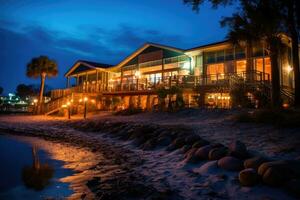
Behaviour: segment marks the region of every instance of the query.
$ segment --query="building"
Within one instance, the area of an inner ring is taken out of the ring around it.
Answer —
[[[175,86],[182,88],[182,96],[187,107],[202,106],[230,108],[231,104],[230,90],[233,84],[242,83],[246,85],[249,90],[249,98],[251,98],[251,91],[259,90],[263,90],[265,95],[270,99],[271,78],[271,64],[267,49],[264,49],[263,43],[254,45],[252,57],[248,58],[244,48],[233,46],[228,40],[184,50],[173,47],[151,43],[147,43],[135,51],[130,55],[116,65],[112,65],[97,63],[81,60],[76,62],[65,75],[67,79],[67,88],[55,90],[51,92],[52,101],[47,104],[45,110],[48,114],[57,110],[67,101],[72,101],[80,107],[80,103],[84,97],[88,97],[94,103],[94,107],[101,109],[107,104],[112,105],[111,108],[118,109],[122,109],[134,104],[144,109],[151,109],[158,104],[157,88],[162,87],[168,88]],[[293,75],[290,65],[291,61],[290,54],[290,46],[280,55],[280,78],[282,89],[282,95],[288,98],[292,98],[293,80]]]

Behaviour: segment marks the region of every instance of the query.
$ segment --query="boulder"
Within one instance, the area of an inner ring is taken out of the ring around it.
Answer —
[[[259,177],[255,169],[251,168],[249,168],[242,170],[239,174],[239,180],[242,186],[252,186],[258,183],[259,179]]]
[[[256,170],[258,170],[259,166],[263,163],[268,161],[267,159],[263,157],[258,156],[256,157],[250,158],[245,160],[244,163],[244,167],[247,168],[252,168]]]
[[[180,148],[185,145],[185,139],[182,137],[178,137],[180,138],[176,138],[172,143],[175,147],[176,149]]]
[[[190,150],[191,147],[192,146],[187,144],[185,145],[182,147],[181,147],[180,151],[181,149],[181,152],[185,153]]]
[[[220,147],[218,148],[214,148],[209,151],[209,160],[218,160],[227,155],[228,151],[228,149],[224,147]]]
[[[263,175],[263,182],[269,185],[274,186],[279,186],[283,184],[286,180],[286,179],[283,174],[282,175],[278,169],[274,167],[271,167],[267,169]]]
[[[227,157],[224,157],[219,160],[218,161],[218,166],[221,168],[231,171],[238,171],[242,169],[243,168],[243,164],[242,161],[234,157],[230,156],[225,156]]]
[[[277,186],[281,185],[289,180],[299,178],[300,169],[299,165],[300,165],[299,161],[293,160],[282,160],[278,161],[266,162],[260,165],[258,169],[258,174],[262,176],[265,183],[273,186]]]
[[[197,141],[193,143],[192,147],[194,147],[199,148],[209,144],[209,142],[205,140],[201,139],[197,140]]]
[[[210,151],[213,147],[210,145],[206,145],[204,146],[199,148],[195,153],[198,158],[202,160],[206,160],[208,159],[208,155]]]
[[[185,156],[185,161],[189,163],[195,163],[200,160],[196,157],[198,156],[195,156],[195,152],[199,149],[197,148],[192,148],[186,152],[184,158]]]
[[[192,135],[187,136],[185,139],[185,143],[188,144],[192,145],[194,143],[200,139],[200,136],[192,134]]]
[[[233,142],[229,145],[229,147],[230,155],[238,158],[243,159],[247,158],[249,155],[247,150],[246,145],[238,140]]]

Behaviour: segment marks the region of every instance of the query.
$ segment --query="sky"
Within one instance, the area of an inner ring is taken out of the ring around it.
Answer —
[[[64,74],[78,59],[110,64],[117,64],[123,59],[146,42],[153,42],[172,46],[184,49],[219,41],[224,40],[227,32],[226,28],[221,28],[219,21],[223,17],[231,15],[236,10],[234,6],[212,9],[209,3],[202,5],[198,13],[193,11],[190,6],[184,4],[182,0],[81,0],[0,0],[0,58],[1,62],[0,69],[0,86],[4,88],[4,93],[13,92],[18,84],[39,84],[40,80],[26,78],[26,64],[34,57],[45,55],[57,62],[59,73],[57,77],[46,80],[46,84],[53,88],[64,88],[66,84]]]

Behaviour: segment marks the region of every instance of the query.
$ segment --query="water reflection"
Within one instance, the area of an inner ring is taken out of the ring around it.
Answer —
[[[50,180],[53,176],[54,172],[54,169],[47,163],[41,163],[39,157],[38,152],[38,148],[34,145],[32,148],[32,156],[33,162],[31,166],[27,166],[23,167],[22,172],[22,179],[26,187],[39,191],[44,189],[46,186],[50,184]]]

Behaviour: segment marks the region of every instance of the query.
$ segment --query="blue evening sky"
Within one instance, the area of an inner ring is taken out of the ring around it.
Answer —
[[[0,0],[0,42],[1,46],[0,57],[1,63],[0,84],[4,89],[6,93],[15,91],[16,86],[21,83],[30,84],[39,84],[39,80],[30,79],[25,76],[26,65],[32,57],[36,57],[40,55],[46,55],[57,61],[59,68],[59,74],[57,78],[48,79],[46,83],[53,88],[63,88],[67,82],[63,76],[76,60],[80,59],[111,64],[116,64],[146,42],[152,42],[169,45],[180,48],[189,48],[200,45],[223,40],[226,35],[226,29],[220,27],[219,20],[224,16],[229,16],[234,11],[234,7],[220,7],[215,11],[208,2],[201,7],[199,13],[193,12],[190,6],[184,5],[182,0],[73,0]]]

